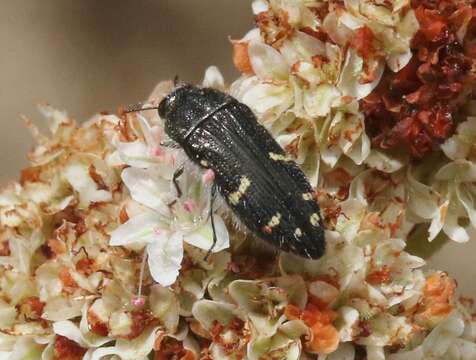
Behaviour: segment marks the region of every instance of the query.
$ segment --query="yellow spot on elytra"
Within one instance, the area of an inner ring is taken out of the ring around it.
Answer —
[[[244,194],[251,184],[251,181],[245,176],[243,176],[240,181],[240,183],[238,191]]]
[[[280,213],[276,213],[271,219],[268,223],[267,226],[270,226],[268,227],[272,228],[276,226],[279,225],[281,217],[281,215]]]
[[[318,214],[317,213],[313,213],[310,217],[310,221],[313,226],[319,226],[320,224],[319,225],[320,218]]]
[[[308,201],[313,200],[313,194],[311,193],[303,193],[302,196],[303,200]]]
[[[241,194],[238,192],[234,192],[230,194],[228,198],[229,202],[234,205],[237,205],[241,197]]]
[[[269,152],[269,156],[272,160],[279,161],[292,161],[292,158],[288,155],[284,155],[271,152]]]
[[[209,165],[207,161],[205,160],[201,160],[200,163],[203,167],[207,167]]]
[[[229,202],[233,205],[237,205],[241,198],[245,193],[251,184],[251,182],[246,176],[242,176],[240,180],[240,184],[237,191],[234,192],[230,194],[228,198]]]
[[[296,228],[294,232],[294,235],[297,237],[301,237],[302,235],[302,230],[300,228]]]

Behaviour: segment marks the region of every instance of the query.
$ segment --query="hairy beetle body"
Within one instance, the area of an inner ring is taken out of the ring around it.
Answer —
[[[285,251],[309,258],[318,258],[323,255],[325,248],[324,234],[319,207],[314,198],[313,190],[306,177],[294,161],[289,158],[264,127],[259,124],[251,110],[245,105],[226,94],[210,88],[197,88],[187,84],[176,89],[163,100],[159,107],[159,115],[165,119],[165,130],[170,137],[178,143],[192,160],[200,166],[214,171],[216,183],[220,192],[230,207],[243,223],[258,236]]]

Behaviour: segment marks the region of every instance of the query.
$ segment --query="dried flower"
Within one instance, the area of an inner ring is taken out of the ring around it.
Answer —
[[[475,77],[474,36],[473,6],[471,1],[449,1],[443,0],[434,2],[422,1],[411,1],[420,28],[412,41],[412,50],[415,55],[408,64],[396,73],[386,72],[379,86],[366,98],[361,103],[362,109],[366,116],[366,125],[373,142],[376,146],[386,149],[401,146],[407,148],[413,157],[420,158],[433,151],[451,135],[457,125],[460,109],[474,92]]]

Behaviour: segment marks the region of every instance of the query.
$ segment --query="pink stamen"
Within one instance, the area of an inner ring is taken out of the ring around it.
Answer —
[[[151,150],[151,154],[154,156],[159,156],[163,155],[163,151],[161,147],[155,146],[157,147],[152,148]]]
[[[158,228],[154,229],[155,236],[156,235],[160,235],[161,233],[161,229]]]
[[[203,182],[208,183],[208,182],[212,182],[215,178],[215,174],[213,170],[209,169],[207,169],[203,175],[202,178]]]
[[[143,307],[145,304],[145,299],[142,295],[142,290],[144,275],[146,261],[148,256],[147,251],[144,251],[142,258],[140,269],[139,280],[139,282],[138,295],[131,299],[131,304],[136,307]]]
[[[183,204],[183,208],[188,212],[192,212],[195,206],[194,202],[190,200],[186,200]]]
[[[145,304],[145,298],[141,296],[136,296],[131,300],[131,304],[136,307],[143,307]]]

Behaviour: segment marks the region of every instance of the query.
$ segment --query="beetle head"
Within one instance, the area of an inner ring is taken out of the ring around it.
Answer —
[[[165,97],[162,99],[158,107],[158,112],[160,117],[165,120],[168,120],[169,116],[176,106],[179,101],[178,101],[181,96],[181,92],[180,90],[185,86],[181,86],[177,88],[176,88],[170,93]]]
[[[200,88],[186,84],[182,84],[177,87],[160,102],[158,109],[159,115],[165,122],[165,131],[170,138],[183,145],[190,130],[194,128],[200,121],[220,105],[225,99],[226,95],[216,90],[208,88]]]

